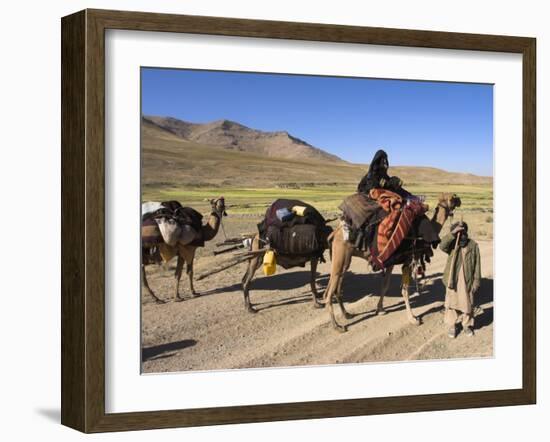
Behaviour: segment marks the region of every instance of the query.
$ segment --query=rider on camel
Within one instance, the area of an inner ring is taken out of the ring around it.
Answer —
[[[404,189],[402,180],[396,176],[390,177],[387,172],[389,167],[389,163],[387,153],[383,150],[378,150],[375,154],[373,159],[369,167],[367,174],[363,177],[358,186],[357,191],[364,194],[369,195],[370,190],[375,188],[386,189],[394,192],[405,198],[412,196],[411,194]]]

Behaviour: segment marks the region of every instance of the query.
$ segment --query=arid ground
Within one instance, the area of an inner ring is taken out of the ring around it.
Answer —
[[[173,275],[174,261],[164,267],[148,266],[149,282],[158,295],[170,302],[160,305],[156,304],[142,291],[142,359],[144,372],[155,372],[330,364],[357,362],[476,357],[490,357],[493,352],[493,254],[492,241],[480,240],[479,244],[482,258],[482,284],[477,300],[482,309],[476,318],[476,334],[472,339],[460,334],[454,341],[446,336],[442,310],[444,288],[441,279],[446,255],[438,250],[428,268],[425,284],[419,295],[411,297],[412,308],[423,321],[419,327],[407,322],[400,290],[400,272],[394,273],[385,303],[388,315],[374,316],[381,279],[379,274],[370,273],[366,262],[355,257],[344,284],[344,301],[348,310],[357,315],[347,322],[350,330],[342,334],[333,329],[326,309],[313,309],[310,296],[308,267],[286,270],[279,267],[275,275],[266,278],[259,270],[252,285],[251,300],[260,311],[253,315],[244,309],[241,279],[246,266],[242,264],[197,282],[195,286],[202,296],[181,302],[174,302]],[[195,267],[196,276],[230,257],[222,255],[213,257],[209,246],[201,251]],[[328,262],[319,267],[318,285],[321,290],[326,286],[329,268]],[[233,233],[251,221],[234,219],[226,225],[227,234]],[[189,297],[187,278],[183,274],[181,292]]]

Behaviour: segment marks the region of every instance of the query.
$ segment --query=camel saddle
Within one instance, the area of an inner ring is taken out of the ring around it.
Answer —
[[[355,230],[364,228],[367,224],[373,224],[385,217],[386,213],[376,200],[372,199],[367,195],[363,193],[355,193],[345,198],[339,207],[347,224]]]
[[[144,214],[144,218],[158,218],[162,217],[171,218],[181,225],[189,225],[199,232],[202,225],[202,221],[203,215],[191,207],[184,207],[177,201],[171,200],[173,201],[168,201],[162,202],[160,208],[148,214]]]

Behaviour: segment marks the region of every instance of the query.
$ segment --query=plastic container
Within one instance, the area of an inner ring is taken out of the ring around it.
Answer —
[[[275,274],[276,270],[276,259],[274,251],[270,250],[269,250],[264,254],[263,263],[263,271],[264,275],[269,276]]]
[[[293,206],[292,209],[293,212],[297,215],[302,217],[306,215],[307,207],[303,206]]]

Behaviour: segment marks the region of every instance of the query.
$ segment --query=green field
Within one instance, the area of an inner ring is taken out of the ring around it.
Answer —
[[[223,195],[226,199],[227,203],[233,214],[262,214],[269,203],[278,198],[299,199],[311,204],[326,213],[336,212],[343,198],[349,195],[355,191],[354,186],[315,186],[295,189],[281,188],[246,188],[228,187],[224,189],[217,187],[203,187],[161,188],[153,189],[149,187],[144,190],[143,197],[144,201],[151,200],[161,201],[175,199],[186,205],[207,208],[209,204],[204,200]],[[449,187],[436,185],[414,186],[406,187],[410,192],[416,195],[424,195],[428,204],[432,207],[436,205],[438,196],[443,191],[453,192],[459,195],[462,200],[461,210],[468,212],[475,211],[491,212],[493,199],[492,186],[484,185],[461,185],[457,184]]]
[[[278,198],[298,199],[311,204],[328,217],[336,216],[339,212],[338,207],[343,199],[355,191],[354,186],[315,186],[296,189],[276,188],[235,188],[229,187],[225,189],[203,187],[163,188],[155,189],[147,188],[143,195],[143,201],[156,201],[177,200],[187,206],[191,206],[204,213],[208,212],[210,204],[206,200],[223,195],[226,200],[228,214],[232,216],[261,217],[270,203]],[[462,205],[456,212],[456,219],[462,218],[469,223],[473,234],[486,239],[492,238],[492,224],[493,196],[492,185],[464,185],[442,186],[441,185],[412,186],[406,189],[416,195],[424,195],[430,208],[430,215],[438,200],[438,196],[443,191],[454,192],[462,198]]]
[[[279,198],[298,199],[313,205],[326,216],[333,217],[339,213],[338,208],[343,198],[355,192],[357,184],[368,168],[364,165],[272,158],[188,142],[148,124],[142,124],[142,201],[177,200],[206,214],[210,208],[208,200],[223,195],[226,199],[229,224],[232,218],[258,221],[270,203]],[[441,192],[455,192],[462,200],[462,206],[456,213],[458,219],[462,216],[470,225],[472,234],[492,239],[493,182],[491,177],[481,177],[464,173],[455,173],[429,167],[402,167],[390,167],[390,174],[399,176],[404,182],[404,188],[416,195],[423,195],[432,210],[436,205]]]

